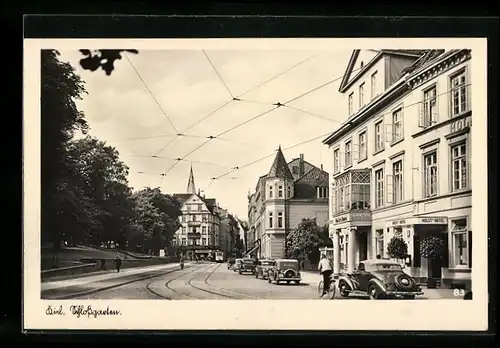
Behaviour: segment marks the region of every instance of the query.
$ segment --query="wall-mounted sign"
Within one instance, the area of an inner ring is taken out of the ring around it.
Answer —
[[[443,217],[437,217],[435,218],[418,218],[415,224],[446,224],[448,223],[447,218]]]
[[[371,213],[369,212],[350,212],[352,213],[345,214],[334,218],[333,220],[334,224],[338,224],[346,222],[361,221],[367,221],[371,220]]]
[[[406,220],[395,220],[391,222],[392,226],[397,226],[406,225]]]
[[[450,124],[450,133],[454,133],[460,131],[465,128],[467,127],[471,127],[471,116],[469,116],[456,121]]]
[[[348,220],[348,214],[347,214],[345,215],[344,215],[334,218],[334,222],[337,224],[340,223],[349,221]]]
[[[187,234],[189,239],[200,239],[201,237],[201,233],[189,233]]]

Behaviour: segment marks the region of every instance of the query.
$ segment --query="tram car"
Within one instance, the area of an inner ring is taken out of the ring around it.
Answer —
[[[216,251],[215,254],[215,262],[220,263],[224,262],[224,252],[222,251]]]

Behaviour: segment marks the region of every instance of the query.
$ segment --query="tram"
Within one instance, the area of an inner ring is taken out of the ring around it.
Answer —
[[[216,251],[215,254],[215,262],[220,263],[224,262],[224,252],[222,251]]]

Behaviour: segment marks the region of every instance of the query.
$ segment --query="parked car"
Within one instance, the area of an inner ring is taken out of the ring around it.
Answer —
[[[238,269],[238,273],[240,274],[245,273],[249,273],[254,274],[255,272],[255,259],[245,258],[244,259],[240,259],[240,261]]]
[[[232,267],[233,271],[235,272],[239,271],[239,269],[241,262],[242,259],[240,258],[236,258],[233,266]]]
[[[235,259],[233,258],[229,258],[227,262],[227,268],[230,269],[234,266],[235,263]]]
[[[356,270],[351,274],[340,275],[338,283],[340,295],[347,298],[350,294],[361,296],[368,296],[372,299],[396,298],[413,299],[418,295],[423,295],[423,291],[412,276],[405,273],[400,264],[394,261],[381,259],[376,259],[372,260],[367,260],[360,262]]]
[[[275,263],[274,260],[266,259],[262,259],[264,260],[258,260],[256,264],[255,271],[255,278],[259,278],[260,277],[263,279],[267,279],[269,269],[273,267]]]
[[[301,280],[301,277],[299,265],[299,261],[294,259],[279,259],[274,261],[274,265],[268,269],[268,279],[267,277],[269,283],[275,282],[275,284],[279,284],[281,282],[285,282],[289,284],[293,281],[295,284],[299,284]]]

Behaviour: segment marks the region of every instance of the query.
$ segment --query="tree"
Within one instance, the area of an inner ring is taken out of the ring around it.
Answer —
[[[323,245],[323,241],[321,237],[322,229],[316,225],[316,219],[302,219],[301,223],[287,235],[286,244],[288,253],[287,258],[293,258],[301,261],[306,260],[311,260],[318,251],[319,246]]]
[[[137,50],[129,49],[116,49],[112,50],[108,49],[101,49],[92,51],[88,49],[81,49],[80,52],[85,57],[81,59],[80,62],[81,67],[86,70],[95,71],[100,68],[105,71],[106,75],[110,76],[114,68],[114,61],[122,59],[122,52],[127,53],[139,54]]]
[[[81,192],[71,184],[71,179],[69,175],[71,169],[66,159],[66,145],[73,137],[75,132],[79,130],[83,132],[87,131],[88,125],[82,112],[77,109],[75,101],[82,98],[85,92],[84,83],[71,65],[60,61],[58,52],[54,50],[41,50],[41,189],[42,203],[41,201],[42,217],[41,239],[42,243],[51,242],[54,249],[54,263],[56,263],[55,255],[59,248],[63,234],[60,228],[60,224],[67,219],[61,219],[61,206],[65,207],[66,217],[78,215],[79,208],[87,203],[80,200]]]
[[[387,249],[387,250],[389,257],[399,259],[404,259],[406,256],[408,252],[408,247],[405,241],[400,237],[393,237],[388,244]]]
[[[162,193],[159,188],[146,188],[134,194],[135,206],[134,216],[132,220],[134,226],[142,226],[138,229],[142,230],[144,244],[151,250],[158,251],[166,246],[170,246],[170,242],[175,233],[181,226],[179,219],[181,213],[181,203],[172,196]]]
[[[443,238],[436,236],[428,236],[423,239],[421,243],[421,256],[429,259],[434,260],[439,259],[443,257],[445,253],[445,244]]]

